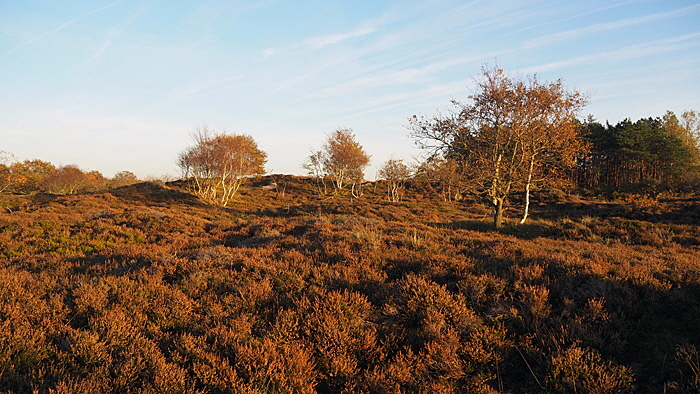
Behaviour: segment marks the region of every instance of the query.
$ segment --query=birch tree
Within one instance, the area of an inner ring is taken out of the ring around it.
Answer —
[[[470,191],[484,198],[492,208],[495,228],[502,227],[504,205],[516,180],[521,176],[524,160],[518,129],[514,125],[515,101],[513,83],[502,70],[484,68],[482,78],[477,81],[477,93],[469,96],[470,102],[462,103],[456,100],[452,101],[454,109],[446,116],[439,114],[431,119],[415,116],[409,120],[411,124],[411,135],[422,148],[432,148],[435,154],[441,154],[458,162],[461,174],[471,183]]]
[[[204,127],[200,127],[193,135],[195,144],[178,155],[178,164],[181,169],[184,178],[192,180],[192,191],[205,201],[225,206],[236,193],[246,178],[251,176],[264,174],[264,165],[268,159],[266,153],[259,149],[254,139],[248,135],[231,135],[223,133],[216,134]]]
[[[379,170],[378,175],[387,182],[387,196],[390,202],[397,202],[401,200],[404,184],[411,174],[411,169],[400,159],[391,158],[385,162]]]
[[[411,135],[421,147],[431,149],[434,154],[456,161],[470,191],[486,200],[493,210],[494,227],[501,228],[503,221],[504,206],[515,187],[524,187],[526,196],[525,211],[521,222],[526,221],[529,210],[529,194],[533,183],[546,179],[545,174],[556,171],[557,166],[574,157],[568,150],[575,151],[583,144],[573,143],[579,139],[575,126],[575,114],[586,102],[580,93],[566,91],[560,81],[542,84],[534,77],[528,80],[508,77],[502,69],[483,67],[481,76],[476,82],[475,92],[465,104],[453,99],[453,109],[446,115],[438,114],[432,118],[414,116],[409,120]]]
[[[341,128],[328,135],[321,149],[312,153],[307,159],[304,166],[310,173],[314,173],[322,179],[329,178],[332,182],[336,192],[345,188],[350,184],[353,196],[358,197],[357,187],[363,180],[365,167],[370,163],[370,157],[365,151],[363,147],[357,142],[352,129]],[[322,169],[322,173],[318,174],[318,169]]]
[[[0,194],[10,189],[12,185],[12,173],[10,165],[13,160],[14,162],[14,156],[8,152],[0,150]]]
[[[322,150],[312,151],[312,153],[307,157],[301,167],[306,170],[308,175],[312,177],[316,180],[316,184],[319,194],[323,195],[327,194],[328,188],[326,182],[326,174],[324,168],[324,159],[325,155]]]
[[[525,170],[524,189],[525,193],[524,210],[520,223],[524,224],[529,215],[530,195],[532,187],[538,183],[555,181],[564,169],[574,167],[576,157],[587,148],[582,137],[582,130],[575,114],[586,104],[586,99],[579,91],[566,91],[561,80],[551,83],[540,83],[536,76],[526,82],[521,80],[516,83],[516,94],[519,99],[516,122],[520,123],[522,147],[525,158]]]

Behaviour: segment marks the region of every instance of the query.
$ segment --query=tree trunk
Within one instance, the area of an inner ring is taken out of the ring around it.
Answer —
[[[524,213],[522,218],[518,224],[524,224],[529,215],[530,195],[530,189],[531,185],[534,166],[534,157],[530,162],[529,170],[527,180],[525,186],[525,200]]]
[[[520,221],[519,224],[524,224],[529,215],[530,195],[530,183],[528,182],[525,186],[525,203],[524,212],[523,216]]]
[[[494,226],[497,230],[503,227],[503,198],[494,198],[493,202],[494,204]]]

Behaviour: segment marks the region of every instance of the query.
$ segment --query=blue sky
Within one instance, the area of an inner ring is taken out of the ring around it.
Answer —
[[[378,166],[393,155],[410,162],[421,153],[407,136],[407,118],[414,114],[431,115],[448,107],[451,99],[466,100],[483,65],[495,63],[513,75],[537,74],[541,80],[552,81],[562,77],[566,86],[589,94],[590,102],[583,112],[603,122],[663,115],[665,111],[700,110],[700,8],[698,1],[503,1],[411,1],[301,1],[252,0],[240,1],[167,1],[145,0],[101,1],[0,1],[0,150],[11,152],[19,159],[43,159],[58,165],[74,164],[109,175],[127,169],[141,177],[179,174],[175,162],[177,154],[191,144],[190,134],[197,125],[206,124],[214,130],[250,134],[268,154],[268,173],[304,174],[300,166],[312,147],[319,147],[325,135],[340,127],[351,128],[374,161],[365,174],[373,180]]]

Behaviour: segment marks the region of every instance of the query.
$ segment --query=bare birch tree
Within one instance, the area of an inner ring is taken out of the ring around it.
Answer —
[[[400,159],[391,158],[385,162],[379,170],[378,175],[381,178],[386,180],[387,184],[387,196],[390,202],[397,202],[401,200],[404,184],[411,175],[411,169]]]
[[[324,153],[322,150],[314,151],[312,149],[312,153],[307,157],[302,166],[307,172],[307,174],[315,179],[317,188],[320,195],[325,195],[329,191],[326,182],[326,175],[323,164],[324,160]]]

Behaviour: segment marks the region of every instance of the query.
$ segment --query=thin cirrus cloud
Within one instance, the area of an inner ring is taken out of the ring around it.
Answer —
[[[278,55],[285,55],[290,56],[322,49],[327,47],[345,42],[353,39],[371,35],[378,36],[374,33],[381,33],[384,28],[399,20],[405,16],[406,10],[397,11],[396,8],[389,7],[383,14],[370,17],[359,24],[351,30],[343,32],[336,32],[309,37],[294,43],[280,47],[265,48],[262,53],[265,58]]]
[[[694,33],[676,37],[660,39],[646,43],[631,45],[617,49],[578,56],[558,61],[536,65],[518,70],[523,73],[530,73],[550,71],[575,66],[595,64],[612,59],[617,62],[646,57],[663,53],[700,47],[700,42],[692,40],[700,37],[700,33]]]
[[[124,33],[133,22],[143,15],[143,8],[141,8],[124,19],[120,21],[112,28],[108,32],[100,47],[95,51],[92,54],[82,65],[87,65],[101,58]],[[118,4],[114,2],[111,6]],[[91,12],[96,13],[97,11]]]
[[[579,38],[592,34],[648,23],[667,18],[672,18],[682,16],[695,9],[700,8],[700,4],[665,12],[661,12],[643,16],[623,19],[611,22],[597,24],[581,28],[559,32],[532,39],[525,42],[524,47],[527,48],[537,47],[550,44],[556,42]]]
[[[116,149],[90,159],[88,151],[78,164],[107,172],[128,169],[119,157],[136,150],[110,142],[120,133],[145,136],[170,143],[151,156],[144,153],[142,171],[171,171],[173,159],[166,156],[186,144],[190,127],[202,121],[229,130],[245,130],[266,143],[265,148],[280,153],[270,154],[270,167],[278,171],[296,173],[304,151],[274,146],[285,138],[302,146],[338,125],[350,127],[377,146],[365,146],[378,163],[390,149],[399,157],[412,154],[399,143],[406,139],[405,120],[413,114],[427,114],[450,105],[450,99],[466,99],[482,65],[494,63],[508,71],[564,79],[568,85],[593,93],[591,114],[615,120],[628,116],[653,116],[697,105],[700,30],[694,21],[700,13],[700,4],[691,0],[638,2],[623,0],[579,2],[537,1],[392,0],[353,6],[332,2],[277,0],[255,0],[239,4],[215,0],[200,3],[154,0],[101,0],[100,5],[73,4],[73,14],[60,16],[53,6],[9,6],[0,16],[0,27],[6,34],[0,47],[0,70],[6,77],[7,89],[0,89],[0,133],[12,131],[2,150],[69,163],[77,159],[60,159],[61,135],[85,135]],[[31,34],[15,34],[32,25],[23,21],[25,17],[37,22]],[[100,160],[113,162],[98,168]],[[46,51],[49,40],[55,50]]]
[[[288,54],[300,51],[321,49],[329,45],[336,44],[346,40],[371,34],[377,31],[378,27],[370,25],[362,25],[348,32],[323,35],[311,37],[302,41],[283,48],[267,48],[263,50],[264,57],[269,57],[280,54]]]
[[[38,35],[27,40],[14,47],[2,54],[0,54],[0,60],[8,56],[14,52],[33,43],[59,32],[81,20],[119,4],[127,0],[120,0],[115,2],[114,2],[87,12],[62,24],[55,28]]]

